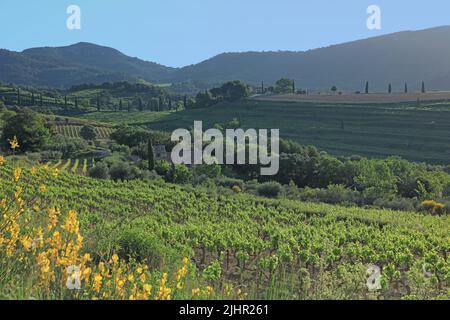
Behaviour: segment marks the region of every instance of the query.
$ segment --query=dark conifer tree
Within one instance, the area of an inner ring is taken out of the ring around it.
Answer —
[[[153,147],[151,139],[149,139],[148,142],[148,167],[151,172],[154,169],[155,165],[155,161],[154,156]]]

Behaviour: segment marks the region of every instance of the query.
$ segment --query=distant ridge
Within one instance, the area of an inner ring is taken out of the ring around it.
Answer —
[[[29,85],[65,87],[86,82],[98,83],[107,81],[134,80],[142,79],[152,82],[177,82],[198,81],[213,83],[237,79],[254,84],[264,81],[269,84],[282,77],[296,79],[297,87],[324,90],[335,84],[340,90],[354,91],[363,89],[365,81],[369,81],[371,90],[384,91],[391,82],[394,90],[401,91],[406,81],[411,90],[419,89],[422,81],[426,82],[427,88],[439,90],[450,90],[450,25],[425,30],[400,32],[331,46],[302,52],[281,51],[277,52],[258,52],[224,53],[197,64],[180,68],[171,68],[155,63],[129,57],[114,49],[84,42],[64,47],[49,47],[28,49],[21,52],[0,50],[0,81]]]

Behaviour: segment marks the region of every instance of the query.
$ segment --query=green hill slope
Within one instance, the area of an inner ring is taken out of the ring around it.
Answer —
[[[242,195],[220,195],[210,190],[209,194],[202,190],[188,191],[176,186],[154,181],[149,183],[140,181],[114,183],[61,173],[56,177],[49,172],[40,170],[37,174],[46,181],[47,190],[42,197],[42,203],[79,211],[85,241],[90,251],[101,257],[114,250],[124,258],[132,256],[145,261],[152,267],[174,268],[174,263],[186,254],[202,273],[202,277],[216,288],[222,288],[229,282],[247,292],[249,298],[279,298],[294,299],[327,298],[343,299],[380,298],[388,299],[407,298],[448,298],[450,268],[448,262],[450,226],[449,217],[426,216],[412,213],[351,208],[280,200],[269,200]],[[17,184],[11,179],[12,167],[8,165],[0,167],[0,200],[15,191]],[[380,266],[382,274],[381,289],[369,293],[366,273],[369,265]],[[25,189],[23,199],[36,196],[36,179],[26,169],[19,183]]]
[[[409,160],[431,163],[448,164],[450,157],[450,108],[449,104],[421,105],[403,103],[399,104],[355,105],[344,104],[272,102],[250,100],[234,103],[222,103],[207,109],[196,109],[179,112],[165,113],[92,113],[83,115],[84,118],[113,123],[123,123],[144,125],[157,130],[170,131],[180,128],[191,128],[195,120],[202,120],[205,130],[218,123],[227,123],[235,118],[239,119],[243,128],[257,128],[280,129],[281,137],[293,140],[301,144],[313,145],[332,154],[350,156],[355,154],[372,157],[385,157],[397,155]]]

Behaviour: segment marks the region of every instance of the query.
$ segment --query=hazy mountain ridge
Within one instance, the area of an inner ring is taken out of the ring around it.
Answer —
[[[335,85],[344,90],[361,90],[366,80],[370,82],[371,90],[386,90],[388,83],[392,83],[394,90],[402,90],[405,80],[411,89],[419,88],[421,81],[425,81],[428,87],[434,89],[450,89],[450,26],[417,31],[406,31],[300,52],[285,51],[265,52],[223,53],[200,63],[180,68],[173,68],[127,56],[117,50],[88,43],[80,43],[69,46],[52,48],[48,47],[28,49],[20,53],[6,50],[0,50],[0,81],[29,85],[68,86],[85,82],[97,82],[141,79],[157,82],[172,82],[201,81],[211,83],[237,79],[256,84],[261,82],[272,83],[282,77],[288,77],[296,80],[298,87],[317,89],[325,89]]]

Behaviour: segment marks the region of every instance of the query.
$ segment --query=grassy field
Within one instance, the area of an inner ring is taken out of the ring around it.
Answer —
[[[125,123],[146,126],[153,129],[171,131],[177,128],[188,128],[193,126],[194,120],[203,120],[205,130],[217,123],[224,123],[238,117],[241,121],[241,126],[245,128],[279,128],[282,137],[291,139],[302,144],[310,144],[336,155],[352,155],[356,154],[374,157],[386,157],[392,155],[397,155],[410,160],[444,164],[449,163],[450,155],[450,104],[423,104],[419,106],[415,103],[389,104],[365,104],[359,105],[345,104],[274,102],[249,100],[244,102],[232,103],[223,103],[207,109],[199,109],[176,112],[142,112],[122,113],[110,112],[90,113],[83,116],[87,119],[113,123]]]
[[[446,102],[450,101],[450,91],[433,91],[435,92],[417,93],[419,92],[401,93],[391,93],[393,94],[383,93],[357,94],[332,94],[328,93],[320,94],[311,94],[307,95],[303,94],[288,94],[282,95],[260,96],[255,97],[254,99],[260,101],[285,102],[306,102],[329,103],[394,103],[415,102],[419,101],[424,102]]]

